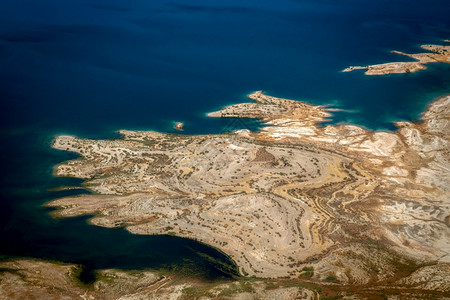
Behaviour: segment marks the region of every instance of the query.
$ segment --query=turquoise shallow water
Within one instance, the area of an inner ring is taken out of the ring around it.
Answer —
[[[52,167],[59,162],[71,158],[69,154],[50,149],[49,144],[53,136],[61,133],[96,138],[109,138],[117,136],[114,132],[120,129],[138,129],[172,131],[172,121],[186,122],[186,133],[218,133],[229,127],[229,120],[206,118],[205,113],[233,103],[245,101],[245,94],[261,89],[274,96],[303,100],[318,104],[333,104],[350,112],[336,113],[332,123],[351,122],[373,129],[393,129],[391,121],[418,119],[425,106],[435,98],[450,92],[450,65],[436,64],[418,73],[373,77],[365,76],[360,72],[344,73],[338,72],[350,65],[363,65],[406,59],[390,53],[391,49],[409,52],[420,51],[419,44],[438,43],[450,37],[450,26],[445,1],[378,1],[371,3],[356,1],[296,1],[292,0],[194,1],[45,0],[39,1],[22,0],[0,4],[0,123],[2,170],[0,181],[1,241],[0,254],[47,258],[82,263],[92,267],[153,268],[169,265],[196,265],[195,271],[209,277],[224,275],[200,253],[224,259],[219,252],[194,242],[170,237],[137,237],[120,230],[108,230],[87,225],[84,218],[54,221],[40,204],[65,194],[47,191],[52,188],[68,184],[79,184],[77,180],[51,177]],[[246,121],[247,126],[256,129],[259,123]]]

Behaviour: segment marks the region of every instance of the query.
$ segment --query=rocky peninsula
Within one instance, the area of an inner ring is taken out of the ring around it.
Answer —
[[[59,164],[54,171],[56,175],[85,179],[83,186],[93,193],[59,199],[46,204],[57,209],[52,214],[57,218],[91,215],[90,224],[111,228],[123,227],[135,234],[170,234],[198,240],[219,249],[230,256],[239,266],[242,275],[268,278],[301,278],[307,276],[309,281],[337,283],[348,286],[415,288],[438,292],[450,292],[449,272],[450,254],[450,95],[432,102],[418,123],[396,122],[398,128],[395,132],[371,131],[355,125],[321,125],[331,114],[332,109],[303,102],[273,97],[258,91],[248,96],[253,102],[233,105],[208,115],[212,117],[259,118],[267,125],[258,132],[245,130],[215,135],[187,135],[121,130],[122,140],[92,140],[71,136],[57,136],[52,144],[53,148],[79,153],[79,158]]]
[[[446,45],[423,45],[420,47],[430,52],[414,54],[409,54],[398,51],[391,51],[393,53],[409,57],[414,59],[417,61],[409,62],[394,62],[364,66],[351,66],[343,70],[342,72],[350,72],[356,70],[366,70],[365,75],[381,75],[403,73],[411,73],[426,69],[425,64],[438,62],[445,63],[450,63],[450,46]]]

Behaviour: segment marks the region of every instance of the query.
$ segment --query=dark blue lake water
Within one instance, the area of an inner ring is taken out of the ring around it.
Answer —
[[[48,148],[52,137],[62,133],[88,137],[111,138],[118,129],[150,129],[170,132],[174,121],[186,122],[186,133],[219,133],[228,124],[228,120],[206,118],[203,114],[229,104],[245,101],[245,95],[256,90],[264,90],[271,95],[307,101],[318,104],[332,104],[352,112],[336,114],[333,122],[352,122],[374,129],[392,129],[391,121],[418,119],[421,112],[432,99],[450,92],[450,65],[436,64],[419,73],[376,77],[364,76],[361,72],[345,73],[338,72],[350,65],[363,65],[406,59],[390,53],[392,49],[408,52],[420,51],[419,46],[425,43],[442,43],[442,39],[450,39],[450,20],[448,16],[448,0],[425,1],[291,0],[166,1],[118,0],[15,0],[0,3],[0,123],[2,171],[0,178],[0,254],[7,256],[22,256],[46,258],[86,264],[92,268],[158,268],[164,266],[197,266],[191,270],[207,277],[224,276],[203,254],[226,260],[224,256],[210,248],[192,241],[171,237],[146,237],[130,235],[123,230],[110,230],[87,225],[84,218],[54,221],[40,204],[65,194],[47,191],[52,188],[78,181],[51,177],[51,170],[55,164],[73,156]]]

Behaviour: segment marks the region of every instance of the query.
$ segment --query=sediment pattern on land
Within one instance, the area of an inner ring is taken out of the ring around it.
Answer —
[[[422,116],[421,123],[397,122],[398,130],[392,132],[370,131],[354,125],[319,125],[330,116],[332,109],[325,106],[315,106],[303,102],[272,97],[258,91],[248,96],[253,102],[233,105],[208,115],[215,117],[260,118],[267,125],[257,132],[245,130],[216,135],[186,135],[122,130],[123,138],[114,140],[92,140],[69,136],[58,136],[53,143],[54,148],[78,153],[80,157],[57,166],[54,174],[85,179],[84,186],[94,194],[58,199],[46,205],[58,208],[52,213],[56,217],[91,215],[90,223],[109,228],[123,227],[135,234],[171,234],[198,240],[221,250],[235,261],[243,274],[261,277],[301,277],[312,268],[311,280],[332,280],[347,284],[413,284],[421,281],[420,270],[446,270],[450,260],[450,164],[449,160],[450,114],[450,95],[434,101]],[[445,272],[435,272],[434,282],[445,286]]]

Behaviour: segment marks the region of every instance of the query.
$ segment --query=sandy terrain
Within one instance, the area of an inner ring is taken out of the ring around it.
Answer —
[[[421,123],[398,122],[396,132],[373,132],[354,125],[322,126],[317,124],[330,116],[330,108],[265,95],[261,91],[248,95],[254,102],[234,105],[209,114],[213,117],[242,117],[261,118],[268,126],[257,132],[241,130],[234,133],[215,135],[180,135],[151,132],[121,131],[123,138],[115,140],[90,140],[69,136],[59,136],[54,140],[53,148],[80,153],[80,158],[60,164],[55,169],[55,175],[85,178],[84,186],[94,194],[58,199],[46,205],[56,207],[54,217],[69,217],[90,214],[97,215],[89,222],[102,227],[123,227],[135,234],[170,234],[199,240],[223,251],[237,263],[242,274],[271,278],[283,277],[296,278],[304,273],[305,268],[314,268],[313,280],[323,281],[330,276],[343,284],[380,284],[394,280],[398,281],[425,266],[442,270],[450,261],[450,183],[449,142],[450,96],[435,100],[423,114]],[[439,274],[434,280],[443,280]]]
[[[262,300],[285,299],[303,299],[307,300],[326,299],[448,299],[448,293],[450,286],[450,280],[448,276],[449,265],[442,265],[438,268],[423,267],[395,283],[395,289],[392,285],[376,286],[344,286],[330,277],[322,283],[315,282],[309,278],[314,272],[309,269],[298,279],[261,279],[241,278],[233,280],[207,281],[194,278],[188,278],[172,272],[165,275],[145,270],[124,271],[111,269],[105,270],[98,270],[95,281],[88,284],[80,282],[78,278],[81,269],[79,265],[57,263],[34,260],[19,259],[0,262],[0,299],[63,299],[110,300],[115,299],[126,300],[161,299],[174,300],[183,299]]]

